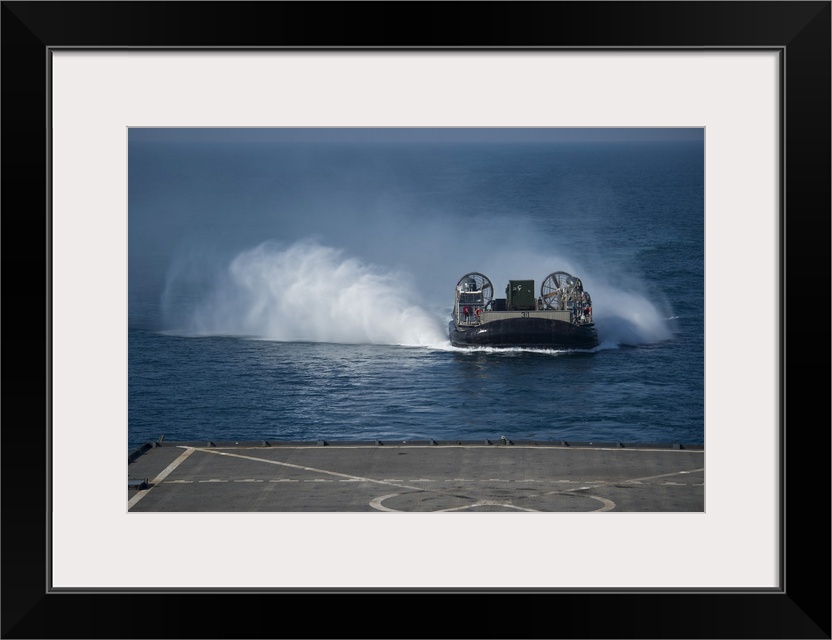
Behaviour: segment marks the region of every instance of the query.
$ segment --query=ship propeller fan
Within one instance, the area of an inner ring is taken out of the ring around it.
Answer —
[[[485,308],[492,302],[494,289],[492,283],[487,277],[480,273],[476,272],[471,272],[460,278],[457,284],[457,289],[458,295],[464,296],[465,301]]]
[[[557,309],[559,305],[559,301],[564,293],[570,292],[575,286],[578,281],[575,277],[568,273],[563,271],[557,271],[548,275],[542,283],[540,295],[547,309]]]

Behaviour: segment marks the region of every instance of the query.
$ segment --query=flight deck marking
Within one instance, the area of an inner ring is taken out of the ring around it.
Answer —
[[[423,487],[405,485],[399,481],[394,482],[357,476],[299,465],[278,461],[232,453],[199,448],[199,451],[212,454],[233,457],[282,466],[313,472],[335,476],[344,479],[360,480],[419,492],[425,492]],[[386,498],[383,497],[372,500],[370,504],[376,508],[383,511],[395,511],[381,506],[381,501]],[[511,505],[503,505],[508,507],[523,510],[527,510]],[[442,492],[433,492],[443,495]],[[400,494],[388,494],[391,496]],[[320,482],[324,480],[316,480]]]
[[[703,468],[684,471],[679,471],[634,479],[620,481],[626,483],[641,484],[642,481],[651,480],[684,474],[696,473],[701,471],[704,472],[704,468]],[[614,480],[607,483],[608,484],[615,484]]]
[[[177,467],[192,454],[195,449],[189,447],[175,460],[171,463],[151,481],[149,488],[139,491],[132,499],[128,501],[128,511],[150,491],[154,485],[159,484],[163,480]]]
[[[420,487],[415,487],[402,484],[395,484],[392,482],[357,476],[284,462],[256,457],[208,449],[199,448],[194,450],[212,454],[238,458],[292,468],[301,470],[335,476],[342,479],[366,481],[378,484],[395,486],[401,488],[412,490],[422,491]],[[311,482],[332,482],[327,480],[318,479]],[[303,482],[310,482],[308,479]]]
[[[457,507],[453,507],[429,512],[430,513],[439,513],[466,510],[482,506],[498,506],[506,508],[529,512],[536,512],[539,510],[514,505],[504,501],[481,499],[470,504]],[[399,496],[401,494],[396,493],[378,497],[370,501],[370,506],[380,511],[400,513],[402,511],[387,507],[382,504],[387,499]]]
[[[483,506],[499,506],[510,509],[529,512],[539,512],[539,510],[515,505],[502,501],[483,499],[469,505],[438,510],[433,513],[461,511]]]
[[[397,510],[393,509],[383,506],[382,502],[387,499],[393,497],[400,495],[398,494],[390,494],[373,499],[370,503],[370,506],[380,511],[393,512],[400,512]]]
[[[507,509],[511,509],[528,512],[540,512],[540,510],[527,507],[523,507],[513,504],[509,501],[505,501],[490,499],[479,499],[469,504],[460,506],[434,510],[427,513],[444,513],[468,510],[484,506],[499,506]],[[401,510],[389,508],[383,505],[383,501],[402,495],[397,493],[377,497],[369,503],[371,507],[380,511],[401,513]],[[580,495],[583,497],[601,502],[603,506],[590,512],[600,512],[609,511],[615,508],[615,503],[609,499],[598,496],[588,495]],[[571,492],[564,492],[554,491],[542,495],[550,495],[554,494],[569,495]],[[570,495],[577,495],[573,493]]]
[[[588,481],[601,483],[592,487],[588,486],[584,486],[564,491],[557,491],[547,492],[547,495],[572,493],[574,495],[578,495],[576,492],[594,489],[598,489],[604,486],[616,485],[619,482],[613,481]],[[693,470],[672,472],[664,474],[622,481],[623,483],[642,484],[644,480],[651,480],[679,475],[683,473],[688,474],[705,470],[703,468]],[[609,511],[615,508],[616,504],[611,500],[598,496],[586,494],[580,494],[584,497],[591,498],[602,502],[604,506],[595,512]],[[684,486],[684,483],[675,483],[669,482],[664,485],[671,484]]]
[[[399,480],[379,480],[278,461],[215,450],[189,447],[182,447],[187,450],[180,457],[153,480],[154,484],[160,482],[165,477],[189,455],[196,450],[206,453],[244,459],[334,476],[347,480],[371,482],[377,484],[394,486],[405,489],[421,492],[425,491],[423,487],[410,486],[404,484]],[[705,470],[701,468],[692,470],[680,471],[628,480],[608,481],[588,481],[600,483],[594,487],[582,487],[581,489],[600,488],[605,485],[615,484],[619,482],[638,484],[642,481],[679,475],[681,473],[694,473]],[[439,510],[444,511],[469,509],[474,506],[497,505],[524,511],[537,511],[497,501],[479,501],[468,506]],[[601,502],[603,506],[595,511],[609,511],[615,508],[615,502],[602,497],[583,494],[582,497],[593,499]],[[382,501],[400,494],[390,494],[373,499],[370,504],[373,508],[383,511],[398,511],[384,506]],[[574,492],[579,489],[569,489],[565,491],[550,491],[542,495],[563,494],[578,495]],[[139,492],[128,504],[128,510],[146,493],[150,489]],[[554,482],[575,482],[567,480],[562,480]]]

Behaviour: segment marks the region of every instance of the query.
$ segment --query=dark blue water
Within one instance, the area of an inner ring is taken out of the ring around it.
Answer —
[[[469,440],[486,438],[703,444],[704,436],[704,142],[674,142],[494,145],[269,145],[131,143],[130,206],[129,447],[164,436],[169,440]],[[467,351],[450,348],[445,333],[457,280],[470,270],[488,275],[499,297],[508,279],[535,279],[535,286],[556,269],[579,275],[591,296],[601,347],[582,352]]]

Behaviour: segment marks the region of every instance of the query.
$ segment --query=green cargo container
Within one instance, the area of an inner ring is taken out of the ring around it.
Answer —
[[[510,280],[506,289],[507,305],[508,310],[534,310],[536,306],[534,286],[534,280]]]

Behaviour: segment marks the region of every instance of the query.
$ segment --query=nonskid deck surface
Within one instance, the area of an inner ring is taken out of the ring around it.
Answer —
[[[149,443],[129,456],[128,471],[128,512],[411,512],[704,512],[704,448],[700,446],[643,446],[612,443],[518,442],[497,439],[493,441],[457,442],[351,442],[269,443],[215,442]]]

